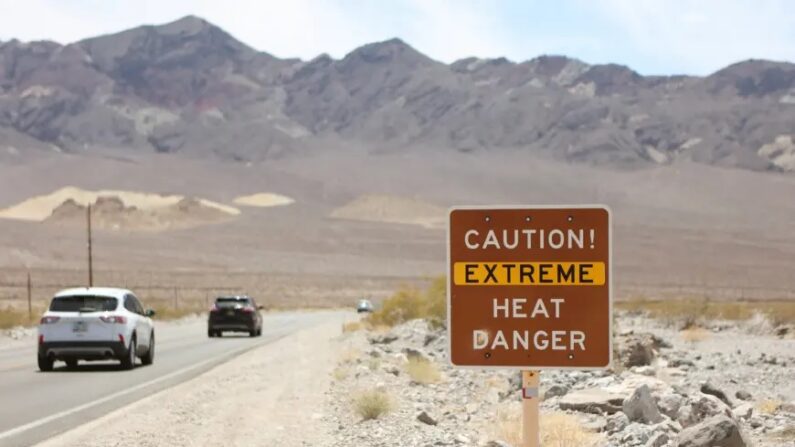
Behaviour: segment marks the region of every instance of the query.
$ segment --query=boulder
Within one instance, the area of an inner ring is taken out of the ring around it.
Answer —
[[[752,399],[754,397],[747,391],[743,390],[739,390],[735,393],[735,397],[741,400],[748,401]]]
[[[654,424],[664,421],[647,385],[642,385],[633,392],[631,396],[624,400],[622,406],[622,411],[626,414],[630,421],[640,422],[646,424]]]
[[[618,339],[617,357],[622,365],[628,368],[640,366],[650,365],[656,356],[656,350],[662,346],[661,340],[652,334],[645,333],[637,334],[632,333],[621,335]]]
[[[700,390],[703,393],[715,396],[723,402],[729,407],[733,407],[734,405],[724,391],[718,387],[709,380],[701,385]]]
[[[417,420],[425,424],[434,426],[438,424],[438,421],[429,415],[426,411],[422,411],[417,417]]]
[[[605,426],[604,431],[610,434],[623,431],[629,424],[629,418],[622,412],[618,412],[607,417]]]
[[[676,393],[664,393],[658,398],[657,405],[661,413],[672,419],[677,419],[677,415],[685,400],[684,397]]]
[[[647,442],[646,441],[645,447],[663,447],[667,445],[671,440],[668,434],[664,433],[658,433],[651,436]]]
[[[558,396],[564,396],[568,391],[568,387],[561,385],[551,385],[544,393],[544,398],[550,398]]]
[[[710,418],[685,429],[677,435],[676,444],[679,447],[747,447],[749,444],[736,421],[725,415],[721,414]]]
[[[732,417],[731,409],[724,403],[715,396],[705,394],[701,394],[691,400],[689,404],[681,407],[677,415],[677,421],[684,427],[688,427],[699,423],[707,419],[717,415],[724,415],[728,417]]]

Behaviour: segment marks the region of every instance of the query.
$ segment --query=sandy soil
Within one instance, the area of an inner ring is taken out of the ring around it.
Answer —
[[[39,447],[94,447],[107,446],[110,439],[115,447],[224,445],[228,446],[305,446],[328,445],[332,427],[324,419],[322,402],[330,384],[330,375],[336,359],[332,340],[339,335],[345,316],[341,315],[338,319],[294,334],[245,354],[194,379],[137,402],[40,444]]]
[[[295,202],[292,198],[278,194],[265,192],[263,193],[259,193],[237,197],[232,201],[238,205],[257,207],[265,207],[289,205]]]
[[[40,222],[51,216],[55,210],[65,203],[71,201],[78,205],[85,206],[96,203],[98,199],[110,197],[119,199],[125,207],[134,207],[139,210],[148,210],[164,208],[177,205],[186,197],[182,195],[165,195],[132,191],[110,190],[91,191],[72,186],[66,186],[48,194],[32,197],[4,209],[0,210],[0,218],[34,221]],[[212,208],[230,215],[237,215],[241,212],[233,207],[197,197],[196,202],[205,207]]]
[[[343,206],[332,211],[331,217],[345,219],[375,222],[418,225],[428,228],[444,228],[446,224],[446,209],[418,199],[387,195],[363,195]]]

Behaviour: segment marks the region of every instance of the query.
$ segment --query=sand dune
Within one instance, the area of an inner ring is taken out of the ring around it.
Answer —
[[[376,222],[418,225],[428,228],[443,228],[446,224],[446,209],[417,199],[387,195],[364,195],[343,206],[332,211],[331,217],[335,218]]]
[[[265,192],[236,197],[233,202],[238,205],[254,207],[268,207],[289,205],[295,202],[292,198],[278,194]]]
[[[187,197],[180,195],[163,195],[151,193],[115,190],[107,190],[91,191],[71,186],[67,186],[50,194],[34,197],[0,211],[0,218],[42,222],[50,217],[56,209],[65,203],[71,201],[76,205],[84,207],[95,202],[102,197],[114,197],[119,199],[125,208],[135,208],[139,210],[152,210],[174,206]],[[240,210],[236,208],[201,198],[195,198],[197,202],[205,207],[214,209],[231,216],[240,215]]]

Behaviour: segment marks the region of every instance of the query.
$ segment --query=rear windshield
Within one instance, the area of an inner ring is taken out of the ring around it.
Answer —
[[[90,295],[84,296],[76,296],[58,297],[52,299],[49,311],[67,312],[110,311],[116,310],[119,301],[114,297],[109,297]]]
[[[250,305],[250,299],[243,297],[220,297],[216,299],[216,305],[219,307],[226,307],[245,306]]]

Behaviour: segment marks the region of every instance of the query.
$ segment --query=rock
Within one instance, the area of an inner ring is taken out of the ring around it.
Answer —
[[[438,421],[431,417],[426,411],[422,411],[417,417],[417,420],[425,424],[434,426],[438,424]]]
[[[656,371],[654,367],[647,365],[647,366],[632,367],[632,372],[640,375],[649,376],[654,376],[656,375]]]
[[[371,344],[389,344],[397,340],[399,336],[389,333],[387,334],[372,335],[368,339]]]
[[[784,412],[788,413],[795,414],[795,401],[790,401],[792,402],[785,402],[779,405],[779,406],[778,410]]]
[[[732,412],[735,417],[741,419],[749,419],[753,414],[754,408],[753,404],[749,403],[744,403],[735,408]]]
[[[498,440],[492,440],[487,442],[484,446],[485,447],[511,447],[511,445],[502,441]]]
[[[743,390],[738,390],[735,394],[736,397],[741,400],[748,401],[752,399],[753,398],[751,394],[747,391]]]
[[[645,447],[663,447],[668,444],[671,440],[667,433],[658,433],[651,436],[645,445]]]
[[[672,419],[677,419],[677,415],[681,406],[682,406],[686,398],[676,393],[666,393],[661,396],[657,402],[657,406],[661,413]]]
[[[723,402],[730,407],[733,407],[733,404],[724,391],[719,388],[711,382],[707,381],[701,385],[700,390],[703,393],[715,396]]]
[[[608,433],[614,433],[623,431],[629,424],[629,418],[622,412],[618,412],[607,417],[605,426],[604,430]]]
[[[749,445],[737,423],[729,417],[721,414],[710,418],[696,425],[685,429],[677,435],[676,444],[679,447],[745,447]]]
[[[422,352],[416,349],[410,348],[404,348],[402,351],[410,361],[412,359],[420,361],[429,361],[428,356]]]
[[[570,392],[561,398],[559,402],[560,409],[577,411],[600,414],[612,414],[620,411],[624,398],[622,395],[607,392],[599,388],[589,388],[591,389],[579,390]]]
[[[657,340],[660,340],[652,334],[629,334],[619,338],[618,345],[618,358],[622,365],[629,368],[632,367],[650,365],[655,357],[655,347],[658,346]]]
[[[427,333],[423,342],[423,346],[426,347],[436,340],[438,339],[438,335],[434,333],[429,333],[428,335]]]
[[[522,389],[523,384],[522,379],[522,375],[521,371],[510,374],[509,379],[508,378],[510,390],[518,391]]]
[[[544,393],[544,398],[550,398],[558,396],[563,396],[569,391],[568,387],[561,385],[554,385],[547,389]]]
[[[728,406],[716,397],[711,395],[701,394],[690,401],[690,404],[682,407],[679,411],[677,417],[677,421],[684,427],[688,427],[694,425],[714,416],[718,415],[733,416]]]
[[[623,401],[622,407],[623,411],[630,420],[647,424],[653,424],[661,422],[663,418],[659,411],[655,402],[647,385],[642,385],[634,391],[632,395]]]

